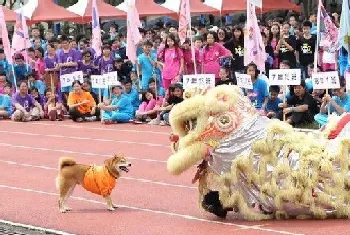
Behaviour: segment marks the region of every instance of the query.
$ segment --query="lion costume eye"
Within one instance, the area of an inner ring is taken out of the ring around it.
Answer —
[[[214,124],[219,131],[224,132],[230,132],[237,128],[238,124],[238,120],[237,116],[231,113],[223,113],[215,118],[214,123]]]

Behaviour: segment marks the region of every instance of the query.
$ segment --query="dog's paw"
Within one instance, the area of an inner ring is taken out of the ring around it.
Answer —
[[[68,207],[64,207],[64,210],[67,211],[72,211],[72,208]]]
[[[115,208],[113,207],[109,207],[108,210],[111,211],[115,211]]]
[[[112,204],[113,208],[117,209],[119,207],[117,205],[113,204],[113,206]]]
[[[66,213],[67,211],[67,210],[63,208],[59,210],[61,211],[60,212],[62,213]]]

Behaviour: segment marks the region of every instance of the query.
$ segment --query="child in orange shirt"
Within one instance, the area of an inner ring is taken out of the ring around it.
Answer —
[[[100,111],[96,104],[95,100],[89,92],[85,92],[82,88],[82,84],[78,81],[74,81],[73,84],[73,92],[70,92],[69,94],[67,103],[69,107],[69,114],[74,122],[83,122],[87,120],[90,121],[95,121],[99,119],[100,117]]]

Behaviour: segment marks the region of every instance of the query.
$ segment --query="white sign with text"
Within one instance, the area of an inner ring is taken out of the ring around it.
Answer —
[[[270,86],[275,85],[281,86],[290,85],[300,85],[301,83],[301,70],[299,69],[272,69],[274,70],[269,70],[269,84]]]
[[[312,79],[313,89],[339,89],[340,87],[339,76],[337,71],[332,71],[328,72],[323,72],[313,73],[312,75]]]
[[[113,71],[115,72],[109,72],[108,74],[104,74],[108,77],[107,80],[107,84],[110,86],[114,86],[121,85],[121,84],[118,80],[118,75],[117,71]]]
[[[185,90],[190,89],[197,88],[201,89],[210,88],[214,88],[215,86],[215,74],[199,74],[195,75],[184,75],[183,78],[183,87]]]
[[[241,88],[249,89],[253,89],[253,84],[251,78],[251,76],[246,74],[236,74],[237,86]]]
[[[92,88],[103,89],[114,86],[121,85],[121,84],[118,80],[117,76],[114,75],[116,74],[109,73],[108,74],[100,75],[91,75],[91,84]]]
[[[106,76],[102,75],[91,75],[91,84],[92,88],[103,89],[108,87],[107,82]]]
[[[77,80],[78,80],[82,83],[84,82],[83,73],[82,71],[77,71],[70,74],[68,74],[60,75],[60,79],[61,87],[71,87],[73,82]]]

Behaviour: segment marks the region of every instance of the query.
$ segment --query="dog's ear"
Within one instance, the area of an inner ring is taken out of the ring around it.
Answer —
[[[104,165],[109,166],[111,166],[115,160],[115,157],[111,158],[109,158],[104,161]]]
[[[118,154],[115,154],[113,158],[113,160],[118,160],[120,158]]]
[[[114,157],[115,160],[119,160],[125,158],[124,154],[115,154]]]

